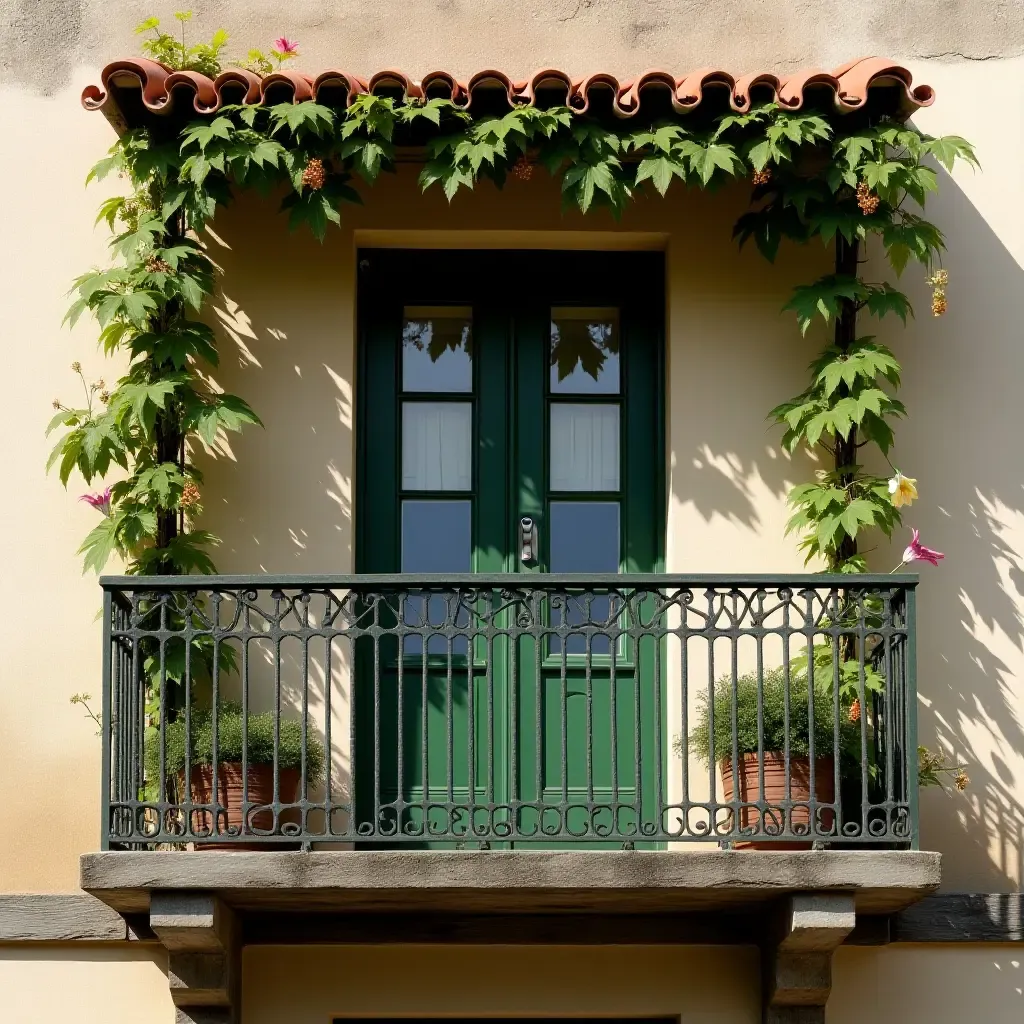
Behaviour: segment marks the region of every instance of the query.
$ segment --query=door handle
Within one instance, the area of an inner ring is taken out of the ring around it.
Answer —
[[[537,527],[536,523],[531,517],[525,516],[520,519],[519,527],[520,553],[521,562],[526,565],[531,565],[536,563],[539,557]]]

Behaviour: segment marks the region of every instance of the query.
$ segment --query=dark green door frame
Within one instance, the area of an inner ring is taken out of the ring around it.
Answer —
[[[551,401],[609,402],[609,395],[552,395],[549,383],[552,306],[619,308],[621,390],[619,394],[621,463],[617,490],[608,497],[620,507],[619,572],[663,572],[665,520],[663,383],[664,269],[663,254],[607,252],[362,250],[359,255],[359,347],[357,397],[356,572],[402,572],[402,497],[401,482],[403,310],[408,307],[472,307],[473,394],[406,396],[406,400],[473,401],[472,485],[469,493],[416,491],[417,500],[471,499],[473,572],[538,572],[549,568],[551,492],[546,476]],[[433,795],[433,778],[447,776],[448,793],[435,794],[439,800],[468,797],[468,780],[449,777],[452,763],[468,764],[467,715],[481,718],[480,730],[472,726],[474,801],[573,800],[573,785],[565,765],[566,745],[587,744],[586,714],[563,712],[560,730],[529,728],[533,714],[549,725],[551,713],[540,702],[591,708],[595,695],[583,660],[553,652],[514,666],[515,693],[509,687],[511,651],[498,656],[480,649],[462,671],[462,701],[452,701],[452,679],[408,670],[396,655],[392,689],[401,696],[373,711],[354,694],[357,735],[376,739],[357,743],[357,751],[411,747],[400,778],[428,777]],[[653,678],[652,665],[659,652],[634,649],[635,664],[611,651],[591,659],[609,677]],[[539,524],[542,558],[528,568],[518,560],[519,519],[526,514]],[[665,738],[630,734],[617,741],[629,745],[637,738],[660,761],[665,760]],[[545,759],[562,767],[553,794],[532,767]],[[357,792],[361,814],[398,795]],[[412,758],[421,727],[444,739]],[[628,790],[653,780],[618,779],[612,756],[608,785]],[[516,715],[524,749],[508,750],[509,715]],[[619,751],[624,764],[635,762],[631,747]],[[554,494],[560,503],[589,495]],[[640,685],[634,685],[629,700],[640,699]],[[373,780],[374,771],[359,771],[360,778]],[[587,749],[585,758],[609,756]],[[643,701],[655,699],[647,687]]]

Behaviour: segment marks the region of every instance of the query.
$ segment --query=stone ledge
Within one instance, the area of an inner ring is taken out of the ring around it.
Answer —
[[[27,893],[23,894],[0,894],[0,943],[31,942],[49,942],[54,943],[80,941],[107,942],[127,941],[130,937],[125,918],[93,896],[83,893],[45,894]]]
[[[665,913],[731,909],[752,910],[790,894],[804,892],[849,892],[860,914],[889,914],[898,912],[939,887],[940,854],[914,851],[868,851],[747,852],[714,850],[677,853],[639,851],[396,851],[235,852],[105,852],[82,855],[81,887],[120,913],[146,913],[152,892],[159,890],[215,893],[238,910],[343,911],[354,913],[429,910],[457,913]]]

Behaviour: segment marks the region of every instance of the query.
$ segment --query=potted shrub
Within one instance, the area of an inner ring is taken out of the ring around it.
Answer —
[[[765,803],[764,822],[756,805],[739,809],[739,830],[771,836],[786,831],[811,836],[815,829],[811,819],[809,702],[806,674],[794,666],[789,681],[789,702],[790,808],[785,807],[786,793],[785,751],[786,747],[786,679],[782,668],[765,671],[761,693],[762,729],[758,729],[758,682],[754,673],[740,677],[734,686],[730,676],[716,681],[712,700],[703,693],[697,723],[688,740],[706,766],[711,756],[711,706],[714,710],[714,753],[722,773],[723,786],[722,803]],[[815,801],[819,807],[835,802],[835,757],[834,703],[831,692],[817,688],[814,699]],[[846,711],[841,714],[840,751],[859,749],[860,725]],[[735,843],[736,848],[765,849],[807,849],[811,839],[805,842],[744,841]],[[834,815],[830,809],[818,813],[817,824],[826,831],[833,829]],[[733,709],[735,713],[738,765],[734,764]],[[760,779],[763,766],[764,790],[762,795]]]
[[[273,830],[275,717],[272,711],[247,715],[247,771],[243,773],[243,717],[240,703],[224,702],[217,715],[217,812],[193,810],[188,834],[200,839],[201,849],[262,849],[272,844],[201,842],[201,836],[255,835]],[[189,762],[191,799],[194,804],[211,804],[213,800],[213,720],[211,711],[192,708],[191,717]],[[277,743],[278,796],[282,805],[297,801],[302,768],[302,729],[300,721],[281,718]],[[185,793],[186,733],[184,717],[165,725],[165,776],[174,782],[179,793]],[[306,756],[306,781],[311,788],[321,784],[324,772],[324,747],[317,738],[307,733]],[[158,779],[160,768],[160,744],[158,732],[146,746],[147,779]],[[277,832],[289,816],[283,811],[277,823]],[[243,777],[246,783],[247,813],[243,807]]]

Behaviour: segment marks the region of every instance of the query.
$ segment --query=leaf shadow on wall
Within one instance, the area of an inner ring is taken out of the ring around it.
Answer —
[[[947,554],[938,569],[920,563],[919,609],[918,680],[920,742],[939,747],[966,763],[971,782],[967,792],[925,790],[921,802],[921,846],[942,852],[944,890],[1008,891],[1024,883],[1024,451],[1018,441],[1024,433],[1024,405],[1019,397],[1024,365],[1019,302],[1024,290],[1024,271],[957,184],[942,172],[939,193],[929,201],[928,216],[944,228],[950,248],[943,261],[950,274],[950,310],[942,319],[929,316],[930,293],[919,269],[909,268],[902,283],[919,314],[906,331],[888,329],[885,339],[903,363],[907,420],[898,426],[894,463],[918,481],[921,497],[904,515],[905,531],[873,556],[874,568],[886,571],[898,562],[912,526],[920,529],[923,540]]]
[[[209,239],[212,255],[223,271],[208,317],[218,333],[221,364],[212,374],[217,386],[246,398],[265,424],[217,441],[217,460],[201,452],[196,459],[204,472],[202,525],[223,539],[213,557],[223,573],[339,574],[352,571],[352,437],[354,358],[347,341],[352,332],[340,330],[347,297],[339,289],[343,242],[332,236],[322,245],[303,233],[291,234],[273,202],[245,193],[218,215]],[[329,714],[331,800],[345,805],[351,800],[349,745],[350,652],[336,640],[328,657],[325,639],[310,639],[307,651],[296,637],[283,641],[280,659],[282,717],[300,718],[305,705],[310,728],[324,741]],[[274,707],[275,655],[270,644],[254,640],[250,652],[250,691],[256,711]],[[332,821],[333,831],[345,830],[344,813]],[[324,827],[322,815],[309,821],[314,832]],[[267,591],[259,592],[260,604],[273,604]],[[323,789],[307,794],[311,800],[323,799]]]

